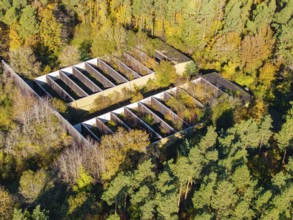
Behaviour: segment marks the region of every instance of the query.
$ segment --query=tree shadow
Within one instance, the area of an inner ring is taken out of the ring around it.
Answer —
[[[50,219],[65,219],[67,213],[69,209],[68,200],[68,198],[70,194],[66,186],[57,184],[59,185],[55,185],[55,187],[51,188],[43,193],[38,199],[36,202],[37,203],[41,205],[41,207],[49,211],[49,215]]]
[[[79,48],[80,56],[80,60],[83,61],[89,60],[92,56],[92,52],[91,49],[93,42],[92,40],[84,40],[81,44]]]
[[[51,51],[50,52],[49,48],[41,43],[37,43],[34,49],[34,52],[39,62],[41,62],[41,68],[44,69],[48,67],[50,67],[50,71],[58,69],[60,65],[60,63],[57,56]]]
[[[234,122],[234,120],[233,109],[229,109],[229,110],[224,111],[221,116],[217,119],[216,124],[217,131],[221,130],[222,129],[226,130],[231,127],[233,126]]]

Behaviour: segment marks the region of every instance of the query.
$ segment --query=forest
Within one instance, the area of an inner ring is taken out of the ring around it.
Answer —
[[[146,48],[152,48],[159,38],[194,60],[196,65],[186,72],[201,75],[215,71],[249,91],[253,98],[248,108],[234,103],[235,99],[219,100],[217,105],[210,108],[209,115],[204,117],[205,126],[197,128],[194,133],[161,148],[151,147],[149,134],[140,130],[126,131],[120,127],[114,135],[104,135],[97,147],[78,146],[66,132],[49,107],[52,103],[39,101],[32,97],[23,95],[10,78],[1,73],[0,80],[0,219],[29,220],[66,219],[257,219],[293,219],[293,47],[293,0],[287,0],[32,0],[0,0],[0,57],[10,64],[23,78],[30,79],[91,58],[114,54],[120,54],[137,44],[142,44]],[[172,68],[164,62],[157,67],[159,74],[156,83],[162,87],[176,84]],[[52,100],[54,107],[62,113],[67,112],[66,105],[58,100]],[[142,94],[132,94],[134,100],[143,99]]]

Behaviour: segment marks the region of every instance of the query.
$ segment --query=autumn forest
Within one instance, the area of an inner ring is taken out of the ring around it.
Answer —
[[[134,89],[123,99],[118,96],[108,100],[97,99],[95,111],[78,114],[59,99],[45,100],[41,102],[34,97],[24,95],[11,78],[0,68],[0,219],[27,220],[68,219],[269,219],[293,219],[293,0],[287,0],[0,0],[0,60],[4,60],[24,79],[28,81],[48,73],[97,57],[113,56],[121,57],[123,53],[140,44],[151,57],[154,50],[161,42],[165,42],[191,59],[193,63],[186,68],[182,76],[177,75],[174,67],[168,61],[149,66],[157,73],[156,78],[143,87]],[[149,96],[213,72],[218,72],[221,76],[237,85],[251,96],[250,104],[244,106],[234,93],[207,100],[208,93],[201,88],[194,88],[207,110],[201,111],[191,105],[192,100],[181,97],[186,103],[185,107],[171,98],[166,103],[182,114],[192,124],[195,119],[201,122],[192,133],[160,147],[152,145],[151,137],[146,131],[137,129],[128,131],[120,126],[114,134],[102,136],[100,142],[92,147],[77,144],[51,110],[55,109],[71,123],[86,119],[105,108],[115,108],[122,103],[133,103]]]

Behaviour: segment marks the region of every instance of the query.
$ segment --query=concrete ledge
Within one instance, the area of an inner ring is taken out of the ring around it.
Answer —
[[[102,96],[106,96],[114,93],[115,92],[121,93],[125,89],[133,90],[136,86],[139,87],[143,86],[150,80],[155,79],[155,74],[154,72],[150,74],[133,80],[114,87],[110,88],[98,93],[77,100],[70,103],[68,104],[72,107],[79,109],[88,111],[92,109],[96,106],[95,101],[98,98]]]

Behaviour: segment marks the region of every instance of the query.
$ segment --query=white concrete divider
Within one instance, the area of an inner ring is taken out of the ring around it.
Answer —
[[[111,120],[112,120],[123,127],[129,131],[132,129],[115,114],[116,113],[110,112],[110,114]]]
[[[169,134],[174,133],[175,133],[175,131],[173,127],[172,127],[168,124],[162,119],[157,115],[142,102],[140,102],[138,103],[139,109],[139,111],[141,111],[147,114],[149,114],[154,118],[155,122],[160,124],[165,130],[166,128],[166,130]]]
[[[103,90],[100,88],[93,82],[80,71],[77,67],[73,66],[73,75],[78,79],[94,93],[100,92]]]
[[[80,86],[79,86],[71,79],[70,79],[66,73],[67,72],[61,71],[59,71],[59,75],[61,80],[77,94],[81,97],[89,96],[88,95]]]
[[[46,75],[47,84],[56,92],[57,92],[60,97],[64,99],[64,101],[69,102],[75,101],[75,99],[66,92],[59,84],[55,82],[55,77],[50,75]]]
[[[125,53],[124,56],[124,58],[130,62],[139,69],[141,73],[139,74],[142,75],[146,75],[152,73],[152,70],[151,70],[144,65],[139,61],[128,53]]]
[[[142,76],[140,75],[135,71],[128,66],[124,63],[117,59],[116,60],[118,67],[118,68],[122,69],[121,71],[127,72],[135,78],[133,79],[139,78]]]
[[[104,120],[97,117],[96,120],[96,126],[101,132],[102,133],[105,135],[113,134],[113,132],[104,122]]]
[[[91,126],[93,125],[89,125],[85,123],[81,123],[81,130],[85,129],[86,133],[87,133],[95,139],[95,141],[99,141],[100,139],[90,130],[90,126]]]
[[[125,107],[125,111],[126,117],[129,117],[137,121],[138,122],[149,131],[153,134],[154,134],[154,136],[160,139],[164,138],[152,129],[154,128],[152,128],[147,124],[139,117],[136,114],[132,112],[130,108]]]
[[[119,84],[125,83],[128,82],[128,79],[127,79],[119,73],[106,63],[102,60],[101,59],[97,59],[97,65],[101,70],[107,74],[112,78]]]
[[[89,63],[85,63],[85,70],[95,77],[101,84],[103,84],[104,87],[107,88],[115,87],[116,85],[108,79],[105,76],[92,66],[93,65]]]

